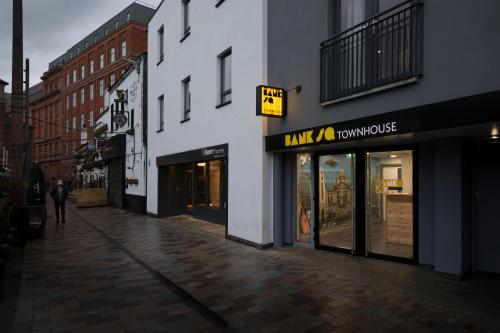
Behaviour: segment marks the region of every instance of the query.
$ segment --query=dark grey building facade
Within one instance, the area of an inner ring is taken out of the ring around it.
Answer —
[[[462,0],[421,1],[375,0],[274,0],[268,2],[268,85],[288,90],[286,118],[269,118],[266,151],[273,156],[273,235],[275,245],[295,245],[432,266],[436,272],[456,277],[477,271],[500,274],[500,242],[496,239],[500,232],[500,75],[496,68],[500,53],[500,2],[489,0],[472,1]]]

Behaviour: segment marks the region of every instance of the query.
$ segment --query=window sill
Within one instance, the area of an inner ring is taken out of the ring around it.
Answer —
[[[220,0],[215,4],[215,8],[217,8],[224,2],[226,1],[224,0]]]
[[[185,32],[184,36],[181,38],[180,43],[181,43],[187,39],[190,35],[190,31],[186,31],[188,32]]]
[[[228,105],[232,103],[231,99],[230,101],[225,102],[215,106],[216,109],[218,109]]]
[[[180,122],[182,124],[187,122],[190,121],[190,118],[187,118],[183,120]]]
[[[159,65],[164,61],[164,57],[161,57],[157,63],[156,65],[158,66]]]
[[[160,133],[164,131],[164,129],[159,129],[161,130],[157,130],[156,133]]]

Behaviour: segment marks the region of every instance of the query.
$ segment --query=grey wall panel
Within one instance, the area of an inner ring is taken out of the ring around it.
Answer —
[[[302,84],[302,91],[298,94],[294,91],[289,92],[289,111],[286,119],[269,119],[269,134],[275,134],[296,129],[310,127],[388,112],[436,102],[500,89],[500,75],[492,75],[492,71],[500,58],[500,1],[486,0],[471,1],[467,0],[454,0],[424,1],[424,75],[418,83],[378,93],[325,107],[319,105],[320,69],[320,43],[329,37],[329,0],[306,1],[302,0],[273,0],[268,2],[269,9],[268,66],[268,84],[289,89]]]
[[[434,191],[434,148],[432,143],[424,143],[419,145],[419,161],[417,178],[419,183],[419,214],[419,261],[421,264],[434,265],[434,214],[435,209],[434,202],[435,198]]]

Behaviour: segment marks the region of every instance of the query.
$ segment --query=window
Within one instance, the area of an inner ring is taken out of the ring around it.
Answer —
[[[119,21],[115,21],[115,29],[117,29],[119,25]]]
[[[99,67],[100,69],[104,68],[104,54],[101,53],[99,56]]]
[[[85,77],[85,65],[82,65],[81,68],[81,79],[84,79]]]
[[[232,77],[231,79],[232,71],[231,65],[232,63],[232,56],[231,49],[230,49],[219,56],[219,66],[220,70],[219,79],[220,82],[219,87],[220,94],[219,95],[219,105],[223,105],[231,102],[232,94]]]
[[[80,93],[80,103],[83,104],[85,103],[85,89],[83,88],[81,88]]]
[[[102,96],[100,97],[104,96],[104,80],[102,79],[100,80],[99,81],[99,96]]]
[[[158,131],[162,131],[164,128],[164,95],[161,95],[158,99]]]
[[[110,63],[114,63],[116,58],[116,54],[115,49],[113,46],[110,50]]]
[[[94,85],[92,82],[89,86],[89,98],[90,100],[94,100]]]
[[[190,0],[182,0],[182,5],[183,15],[182,20],[183,18],[183,38],[187,37],[190,33],[190,27],[189,12],[189,8]]]
[[[69,86],[70,84],[70,76],[68,73],[66,76],[66,86]]]
[[[73,70],[72,75],[72,81],[74,84],[77,80],[77,70],[75,70],[77,69]]]
[[[186,121],[190,119],[191,104],[190,85],[190,77],[188,77],[182,81],[183,87],[183,121]]]
[[[69,123],[69,119],[66,119],[65,124],[65,132],[68,133],[69,133],[69,128],[70,130]]]
[[[131,17],[131,14],[129,13],[127,13],[127,21],[130,21]]]
[[[77,121],[76,116],[73,116],[72,119],[72,129],[75,130],[76,128],[76,123]]]
[[[94,43],[96,43],[98,39],[97,35],[95,36],[94,37]]]
[[[89,127],[93,127],[94,125],[94,111],[91,110],[89,114]]]
[[[87,49],[89,45],[89,43],[87,40],[85,43],[85,49]]]
[[[161,62],[164,58],[164,26],[162,25],[158,31],[158,37],[159,53],[159,57],[158,61]]]
[[[80,47],[78,47],[77,50],[77,54],[81,53],[80,52]]]
[[[94,74],[94,60],[91,60],[90,63],[90,74]]]
[[[66,110],[69,110],[70,104],[70,96],[68,95],[66,95],[66,102],[65,100],[66,104]]]
[[[310,244],[312,240],[311,235],[312,228],[311,224],[312,214],[311,216],[312,206],[312,174],[311,161],[312,159],[311,154],[297,154],[296,167],[296,218],[295,233],[294,237],[296,242],[301,243]]]
[[[77,93],[75,92],[73,92],[72,97],[72,107],[75,108],[77,103],[76,101],[77,99]]]
[[[115,74],[114,73],[110,75],[110,86],[113,86],[115,83],[115,79],[116,81],[115,76]]]
[[[107,37],[108,33],[108,29],[106,26],[105,30],[105,34]]]
[[[219,209],[221,206],[221,177],[222,161],[218,160],[209,162],[209,207],[215,209]]]
[[[104,111],[104,110],[103,106],[100,106],[99,109],[99,115],[101,115]]]
[[[83,112],[81,115],[80,124],[81,128],[85,128],[86,127],[85,120],[85,115]]]
[[[124,58],[127,56],[127,40],[126,42],[125,40],[121,42],[121,57]]]

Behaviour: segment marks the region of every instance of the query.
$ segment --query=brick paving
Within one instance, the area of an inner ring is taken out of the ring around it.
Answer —
[[[67,210],[67,224],[55,224],[53,215],[49,215],[46,233],[43,239],[28,241],[26,245],[22,279],[15,319],[14,332],[201,332],[214,332],[218,329],[166,284],[162,282],[144,267],[74,214],[71,210]],[[4,332],[0,325],[0,332]]]
[[[108,208],[77,211],[78,215],[110,237],[127,251],[205,305],[226,321],[230,328],[246,332],[450,332],[500,332],[500,280],[477,276],[461,282],[439,278],[427,268],[354,257],[308,249],[290,248],[259,250],[224,239],[224,229],[186,217],[155,219]],[[121,265],[114,262],[93,262],[104,269],[109,265]],[[136,276],[128,280],[132,288],[142,282]]]

